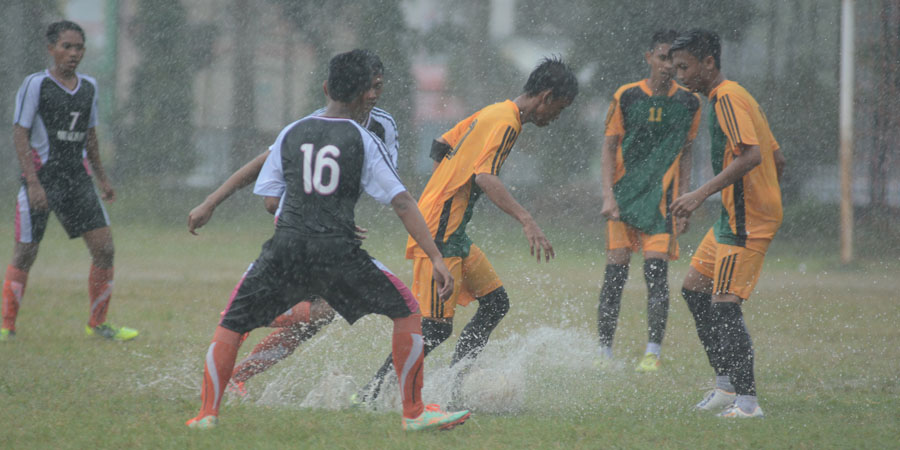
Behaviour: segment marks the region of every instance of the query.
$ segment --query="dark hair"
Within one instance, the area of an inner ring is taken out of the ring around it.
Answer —
[[[67,20],[62,20],[50,24],[46,32],[46,37],[49,44],[56,44],[61,34],[66,31],[75,31],[81,34],[82,40],[86,40],[84,30],[77,24]]]
[[[373,51],[366,49],[361,50],[366,56],[369,60],[369,62],[372,72],[373,77],[379,75],[383,75],[384,71],[384,66],[379,56]]]
[[[530,96],[536,95],[548,89],[551,89],[551,96],[556,99],[563,98],[572,100],[578,95],[578,81],[570,67],[557,56],[552,56],[543,59],[531,73],[523,89],[524,93]]]
[[[675,40],[669,50],[670,56],[674,51],[681,50],[685,50],[700,61],[708,56],[713,56],[716,68],[721,70],[721,64],[720,60],[721,52],[721,48],[719,36],[715,32],[702,29],[694,29],[675,38]]]
[[[346,103],[351,102],[368,89],[371,84],[373,71],[371,60],[364,50],[357,49],[349,52],[342,53],[335,56],[329,61],[329,70],[327,83],[329,96],[336,101]]]
[[[661,30],[654,33],[652,37],[650,45],[649,50],[652,51],[660,44],[672,44],[678,36],[678,32],[669,28],[668,30]]]

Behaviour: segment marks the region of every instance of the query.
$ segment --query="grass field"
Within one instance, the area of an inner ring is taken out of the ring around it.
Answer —
[[[601,370],[594,367],[597,298],[603,273],[602,224],[579,232],[557,224],[546,229],[559,255],[548,265],[531,262],[519,227],[493,210],[481,211],[470,231],[505,281],[513,306],[479,362],[522,386],[513,413],[476,412],[466,425],[446,433],[405,434],[399,427],[400,413],[299,407],[312,388],[333,374],[344,374],[361,385],[382,361],[389,347],[390,321],[379,317],[365,318],[352,328],[339,319],[280,365],[247,383],[251,393],[245,401],[227,396],[219,428],[210,432],[190,431],[182,424],[198,410],[203,357],[219,314],[234,284],[270,233],[272,223],[261,215],[246,214],[231,222],[223,210],[197,238],[186,233],[181,217],[137,224],[122,215],[128,204],[112,208],[116,246],[116,286],[109,320],[142,330],[138,340],[122,344],[87,338],[82,330],[87,317],[86,279],[90,260],[80,240],[67,241],[57,222],[52,221],[19,314],[17,339],[0,347],[0,448],[714,448],[895,448],[900,446],[900,318],[898,258],[865,258],[851,268],[840,268],[832,257],[797,242],[773,243],[757,292],[743,309],[756,347],[756,375],[766,419],[731,422],[689,411],[709,387],[713,376],[695,334],[691,317],[679,293],[687,257],[673,264],[670,276],[673,293],[661,373],[637,376],[632,370],[645,345],[645,289],[637,257],[625,292],[615,349],[621,365]],[[387,210],[378,210],[366,247],[408,282],[412,265],[402,259],[403,235]],[[426,400],[447,401],[438,376],[445,372],[456,336],[475,308],[461,310],[453,337],[426,361]],[[0,257],[11,255],[12,227],[0,222]],[[703,231],[699,227],[681,240],[688,255]],[[254,344],[264,333],[258,330],[247,344]]]

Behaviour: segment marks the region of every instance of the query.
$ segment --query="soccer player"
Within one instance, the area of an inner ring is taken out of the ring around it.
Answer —
[[[686,218],[712,194],[721,193],[721,217],[708,232],[695,252],[683,285],[682,293],[694,318],[699,338],[716,373],[716,388],[695,407],[700,410],[721,411],[718,416],[733,418],[762,417],[764,413],[758,404],[753,364],[754,354],[751,339],[742,315],[742,302],[748,299],[759,278],[766,252],[782,221],[782,207],[779,178],[786,163],[760,106],[744,88],[721,73],[719,36],[714,32],[698,29],[679,36],[669,50],[679,79],[685,87],[708,96],[710,103],[711,160],[715,176],[697,189],[679,196],[671,206],[672,215]]]
[[[257,344],[248,356],[235,367],[229,388],[240,395],[246,395],[245,381],[266,370],[293,353],[300,344],[313,336],[334,319],[334,312],[322,298],[302,301],[274,320],[270,327],[278,328]],[[379,57],[373,52],[364,50],[369,58],[373,73],[371,88],[366,91],[366,109],[363,116],[356,119],[359,123],[372,132],[384,143],[392,165],[396,170],[399,144],[397,126],[392,116],[386,111],[375,106],[383,90],[384,66]],[[195,230],[208,222],[217,206],[237,190],[257,180],[270,150],[266,150],[235,173],[204,201],[190,212],[188,219],[189,231],[195,234]],[[256,193],[265,196],[269,212],[274,214],[283,191],[283,183],[275,179],[273,183],[262,182]],[[374,261],[390,277],[396,276],[378,261]],[[326,110],[321,108],[310,115],[321,115]],[[328,86],[322,84],[326,94]],[[360,228],[360,233],[366,232]]]
[[[116,197],[100,159],[98,141],[95,128],[97,124],[97,85],[94,79],[76,71],[85,51],[85,36],[81,26],[69,21],[51,23],[47,30],[48,50],[53,62],[50,69],[29,75],[19,89],[16,100],[13,136],[15,150],[22,170],[22,181],[17,198],[15,224],[15,246],[11,264],[7,267],[2,294],[2,326],[0,330],[0,340],[9,340],[15,335],[17,314],[24,294],[29,271],[36,257],[52,210],[70,238],[83,237],[92,258],[88,284],[89,300],[89,318],[85,329],[87,334],[120,341],[130,340],[138,336],[138,331],[127,327],[115,327],[106,321],[113,283],[114,248],[108,216],[100,200],[113,201]],[[91,179],[92,170],[101,192],[96,190]]]
[[[421,241],[409,238],[405,257],[414,261],[412,290],[424,315],[422,325],[426,354],[446,340],[452,332],[454,311],[457,304],[465,306],[475,299],[479,304],[476,313],[460,334],[451,364],[474,360],[486,344],[490,335],[509,309],[509,298],[499,278],[485,255],[466,235],[466,227],[471,218],[476,201],[484,194],[502,210],[521,223],[532,254],[540,262],[543,256],[546,262],[555,256],[552,246],[529,212],[513,198],[500,180],[499,174],[525,123],[533,123],[539,127],[547,126],[559,116],[563,109],[570,105],[578,93],[578,83],[571,69],[559,58],[547,58],[542,61],[530,75],[521,94],[517,98],[488,106],[460,122],[433,142],[431,156],[435,163],[434,171],[417,204],[426,219],[433,241],[438,245],[453,276],[458,282],[449,300],[443,301],[439,295],[440,282],[432,277],[433,262],[424,251]],[[370,403],[379,395],[381,384],[394,362],[390,356],[383,366],[355,398],[360,403]],[[452,388],[458,393],[461,378],[457,377]]]
[[[669,211],[669,205],[676,196],[690,187],[691,144],[696,135],[700,117],[699,97],[674,82],[674,71],[668,51],[677,34],[673,29],[655,33],[644,56],[650,70],[649,78],[621,86],[614,95],[606,120],[606,135],[602,151],[602,184],[603,206],[600,214],[607,218],[607,263],[598,308],[598,327],[601,359],[612,359],[612,346],[620,309],[622,291],[627,279],[632,251],[643,250],[644,261],[643,270],[648,293],[647,313],[649,337],[644,356],[636,368],[637,372],[656,372],[660,364],[660,351],[667,321],[669,302],[668,261],[679,258],[676,235],[682,233],[687,223],[685,219],[674,221]]]
[[[266,162],[274,171],[260,175],[268,179],[283,174],[284,193],[273,237],[264,244],[260,255],[238,285],[215,332],[207,353],[203,381],[201,411],[186,423],[191,428],[210,428],[217,425],[220,399],[230,378],[242,334],[265,325],[303,298],[319,294],[351,324],[366,314],[377,313],[390,317],[394,323],[392,346],[396,361],[403,411],[402,425],[405,430],[447,429],[463,423],[469,416],[468,410],[448,414],[435,405],[424,406],[421,396],[423,373],[423,341],[421,333],[421,315],[413,297],[403,285],[385,275],[360,246],[354,222],[354,208],[361,192],[365,191],[384,204],[390,203],[409,233],[419,243],[434,265],[433,275],[440,298],[448,298],[453,289],[454,281],[415,204],[396,174],[383,143],[355,121],[367,107],[366,93],[371,87],[372,72],[366,52],[357,50],[337,55],[330,61],[327,85],[329,97],[325,112],[320,116],[311,116],[289,125],[280,135]]]

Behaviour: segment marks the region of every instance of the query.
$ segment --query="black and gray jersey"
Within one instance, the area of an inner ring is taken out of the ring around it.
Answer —
[[[370,131],[349,119],[309,116],[289,125],[279,135],[259,175],[254,192],[259,195],[278,196],[279,191],[283,193],[275,231],[289,232],[307,237],[340,237],[355,238],[354,208],[363,190],[383,204],[388,204],[398,194],[406,190],[396,172],[384,143]]]
[[[70,90],[61,84],[46,70],[28,76],[18,91],[14,119],[14,124],[30,130],[30,146],[37,151],[37,168],[41,171],[49,169],[56,173],[69,174],[87,174],[83,163],[87,131],[97,125],[97,94],[96,81],[91,77],[76,72],[78,83],[74,89]]]

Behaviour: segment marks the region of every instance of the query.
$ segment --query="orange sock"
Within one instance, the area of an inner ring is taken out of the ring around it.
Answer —
[[[112,267],[104,269],[92,265],[90,270],[89,281],[90,313],[89,326],[92,328],[104,323],[106,320],[107,311],[111,296],[113,284],[113,273],[114,271]]]
[[[394,328],[392,340],[392,346],[394,366],[399,379],[403,414],[404,418],[417,418],[424,410],[424,404],[421,397],[421,391],[423,384],[424,343],[421,328],[421,315],[417,312],[405,318],[394,319]]]
[[[7,268],[3,285],[2,294],[2,327],[15,332],[15,322],[20,304],[24,294],[28,273],[17,268],[10,264]]]
[[[222,395],[231,376],[240,343],[239,342],[240,334],[218,325],[215,332],[205,358],[204,374],[201,395],[202,405],[197,420],[209,415],[218,416],[220,402]]]

